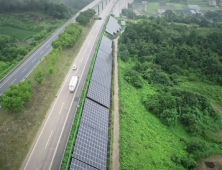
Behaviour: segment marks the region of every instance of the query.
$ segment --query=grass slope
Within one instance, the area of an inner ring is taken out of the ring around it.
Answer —
[[[155,93],[155,89],[148,84],[146,84],[144,88],[140,90],[138,90],[124,81],[123,77],[125,70],[129,69],[131,64],[126,64],[119,60],[120,103],[120,149],[121,169],[128,170],[132,170],[136,169],[145,170],[143,169],[151,170],[162,169],[160,170],[179,169],[177,168],[184,169],[181,167],[176,167],[174,163],[171,160],[171,156],[178,155],[182,156],[182,155],[186,156],[186,152],[184,152],[184,145],[179,141],[179,137],[183,136],[183,138],[189,138],[183,130],[179,128],[173,130],[167,127],[160,122],[159,119],[147,111],[141,102],[141,96],[144,96],[144,94],[151,94]]]
[[[8,26],[5,27],[0,27],[0,34],[11,36],[15,36],[16,37],[21,41],[23,41],[35,34],[37,33],[33,31],[27,31],[15,28]]]

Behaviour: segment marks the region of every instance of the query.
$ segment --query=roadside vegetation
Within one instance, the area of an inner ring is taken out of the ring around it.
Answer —
[[[0,80],[8,73],[14,68],[33,51],[57,29],[76,13],[80,9],[81,9],[93,0],[85,0],[80,2],[68,0],[63,3],[63,1],[57,1],[58,3],[49,2],[44,0],[40,2],[36,0],[32,1],[23,1],[12,0],[8,1],[0,1]]]
[[[81,34],[78,39],[74,45],[68,48],[59,49],[55,49],[48,55],[45,58],[40,64],[33,72],[27,81],[16,87],[24,86],[22,85],[25,84],[29,86],[31,85],[31,99],[25,101],[21,111],[10,109],[2,108],[0,116],[0,169],[9,170],[16,170],[20,168],[21,164],[24,159],[35,136],[37,131],[41,124],[51,104],[54,99],[57,92],[67,72],[78,53],[84,41],[90,30],[90,26],[85,26],[83,29]],[[21,93],[21,96],[27,94],[27,90],[23,91],[23,93],[15,92],[9,89],[7,93],[12,93],[18,97]],[[58,69],[51,70],[51,66]],[[76,26],[70,25],[69,29]],[[74,37],[71,33],[68,37]],[[63,33],[66,34],[66,31]],[[79,26],[79,24],[75,24]],[[12,158],[14,161],[12,162]]]
[[[222,84],[222,63],[221,59],[222,53],[221,47],[222,41],[222,33],[220,23],[216,21],[210,22],[200,16],[177,16],[167,12],[165,18],[153,18],[141,20],[137,24],[129,23],[119,40],[119,68],[120,90],[120,155],[121,169],[195,169],[198,165],[199,161],[213,154],[222,154],[222,140],[218,133],[222,128],[222,117],[221,112],[222,102],[221,98]],[[217,20],[211,14],[211,20]],[[176,22],[183,23],[178,25]]]
[[[92,17],[96,14],[95,10],[93,9],[89,9],[85,11],[80,13],[79,15],[76,19],[76,21],[80,23],[80,24],[84,26],[85,25],[86,25],[91,22]]]

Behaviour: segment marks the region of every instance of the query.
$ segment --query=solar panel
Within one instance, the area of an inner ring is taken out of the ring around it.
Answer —
[[[93,168],[93,167],[82,162],[78,160],[73,158],[70,166],[70,170],[99,170],[95,168]]]
[[[97,58],[95,64],[95,66],[93,66],[103,72],[107,72],[111,73],[112,71],[112,65],[99,58]]]
[[[107,37],[103,36],[102,41],[101,41],[99,49],[109,54],[112,54],[112,40],[108,39]]]
[[[108,137],[103,135],[103,134],[96,130],[82,123],[81,124],[78,133],[78,134],[73,155],[73,157],[85,163],[101,170],[106,170],[107,154]]]
[[[116,34],[117,32],[121,30],[121,26],[116,19],[111,16],[110,17],[106,27],[106,32],[107,32],[112,35]]]
[[[95,81],[103,86],[108,87],[106,88],[111,88],[111,75],[112,77],[111,73],[107,72],[103,72],[100,70],[96,68],[94,68],[91,80]]]
[[[89,126],[103,133],[105,134],[103,135],[108,135],[108,131],[109,113],[109,109],[106,108],[96,103],[89,99],[86,99],[85,102],[83,111],[82,116],[81,122],[88,125]]]
[[[112,64],[112,61],[113,59],[111,54],[108,54],[103,51],[99,49],[97,54],[97,58],[99,58],[107,62],[108,63]]]
[[[89,88],[87,95],[87,97],[107,107],[108,108],[110,108],[111,90],[112,89],[103,86],[100,84],[92,80],[91,80]]]

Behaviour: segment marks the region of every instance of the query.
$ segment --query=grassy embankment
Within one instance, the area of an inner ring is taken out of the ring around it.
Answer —
[[[180,165],[176,165],[171,159],[174,154],[180,157],[187,157],[186,146],[180,139],[190,140],[191,136],[186,133],[180,125],[173,127],[168,127],[161,123],[159,119],[147,111],[141,101],[143,96],[156,93],[157,88],[153,85],[148,84],[146,81],[143,81],[144,86],[141,90],[135,88],[124,80],[124,75],[126,71],[132,69],[135,63],[131,62],[127,63],[119,60],[119,72],[120,94],[120,132],[121,136],[120,143],[121,169],[144,169],[154,170],[159,169],[163,170],[176,169],[185,169]],[[213,104],[222,105],[222,87],[201,82],[187,81],[185,78],[184,81],[178,84],[178,87],[182,89],[187,89],[204,95],[210,99]],[[207,151],[206,156],[210,153],[220,153],[220,150],[217,146],[213,147]]]
[[[58,60],[55,65],[55,69],[53,75],[48,75],[44,79],[42,85],[38,85],[34,79],[34,75],[38,72],[38,69],[44,72],[48,72],[48,66],[47,59],[42,61],[42,62],[29,78],[31,80],[34,91],[32,96],[32,100],[25,109],[25,110],[19,113],[10,114],[5,110],[1,110],[0,119],[0,169],[9,170],[16,170],[20,167],[22,162],[25,157],[34,138],[36,133],[45,117],[46,113],[55,97],[56,94],[63,81],[66,74],[71,65],[78,53],[81,47],[91,28],[92,27],[87,27],[83,30],[82,34],[74,47],[62,51],[60,56]]]

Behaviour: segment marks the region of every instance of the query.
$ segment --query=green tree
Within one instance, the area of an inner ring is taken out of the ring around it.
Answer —
[[[35,80],[40,84],[41,84],[44,78],[44,73],[42,71],[38,71],[35,75]]]

